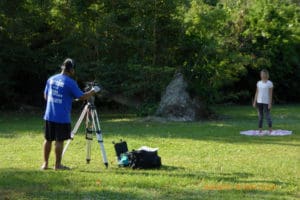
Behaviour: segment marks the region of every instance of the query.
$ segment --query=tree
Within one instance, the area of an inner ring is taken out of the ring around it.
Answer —
[[[252,1],[242,0],[139,0],[91,0],[87,1],[77,0],[1,0],[0,5],[0,89],[2,96],[0,102],[2,106],[9,105],[16,108],[20,103],[27,104],[41,105],[43,88],[47,77],[59,71],[60,64],[67,57],[75,58],[77,65],[77,78],[80,83],[97,79],[110,92],[117,95],[135,99],[143,104],[153,107],[158,103],[162,91],[172,77],[175,71],[182,71],[188,81],[192,95],[200,97],[203,102],[210,103],[232,101],[240,102],[250,97],[257,78],[258,71],[262,68],[268,68],[276,87],[275,93],[277,101],[296,101],[300,99],[299,47],[300,39],[298,2],[290,0],[256,0]]]

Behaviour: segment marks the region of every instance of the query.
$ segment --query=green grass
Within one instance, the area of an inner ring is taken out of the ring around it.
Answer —
[[[65,164],[71,167],[72,171],[63,171],[57,172],[53,170],[42,171],[38,170],[42,162],[43,122],[40,114],[26,114],[0,113],[0,199],[164,199],[296,199],[300,197],[299,186],[300,106],[286,106],[274,107],[273,113],[274,128],[286,129],[294,131],[292,136],[276,137],[265,136],[261,137],[242,136],[238,132],[242,130],[255,129],[257,122],[255,110],[248,107],[225,106],[223,107],[216,107],[216,111],[222,116],[221,120],[190,123],[155,123],[143,122],[133,115],[104,115],[101,122],[104,135],[105,144],[110,164],[108,169],[104,168],[98,144],[94,139],[92,150],[92,160],[89,165],[85,164],[85,140],[82,128],[70,146],[63,160]],[[154,147],[159,147],[159,153],[162,158],[163,166],[160,170],[132,170],[117,167],[112,141],[116,141],[121,138],[125,139],[128,143],[130,149],[138,148],[142,145]],[[51,167],[54,161],[53,151],[50,160]],[[77,117],[78,113],[73,116],[74,122]]]

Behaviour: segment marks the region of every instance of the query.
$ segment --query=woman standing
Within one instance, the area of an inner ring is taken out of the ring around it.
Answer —
[[[269,72],[265,69],[263,69],[260,73],[261,80],[257,82],[257,87],[255,97],[253,103],[253,107],[257,107],[258,109],[258,116],[259,120],[258,125],[260,133],[261,135],[262,131],[263,123],[263,118],[265,114],[266,118],[269,128],[269,134],[271,134],[272,130],[272,121],[270,113],[272,106],[273,87],[273,83],[269,80]]]

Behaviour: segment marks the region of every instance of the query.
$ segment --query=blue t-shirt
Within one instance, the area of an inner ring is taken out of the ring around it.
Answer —
[[[47,83],[45,88],[44,93],[47,98],[47,104],[44,119],[45,120],[58,123],[71,123],[71,113],[72,103],[73,99],[79,98],[84,94],[80,89],[77,84],[73,79],[66,75],[58,74],[51,77],[47,81]]]

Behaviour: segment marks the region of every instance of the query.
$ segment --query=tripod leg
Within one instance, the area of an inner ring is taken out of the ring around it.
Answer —
[[[74,127],[74,128],[71,133],[71,139],[68,140],[64,148],[62,154],[62,158],[65,153],[71,141],[74,137],[78,130],[88,110],[89,106],[88,103],[84,108],[79,118]]]
[[[86,159],[87,164],[89,164],[91,159],[91,151],[92,135],[93,131],[89,128],[87,126],[86,131],[86,140],[87,144],[86,146],[87,150]]]
[[[93,125],[96,131],[96,135],[98,143],[99,143],[102,154],[103,161],[105,166],[106,166],[106,168],[108,167],[108,163],[105,149],[104,147],[102,134],[100,125],[98,115],[96,109],[93,109],[92,115],[92,119]]]
[[[89,109],[86,116],[86,160],[87,164],[89,164],[91,160],[91,148],[92,138],[93,128],[93,124],[91,122],[91,115],[92,113],[90,109]]]

